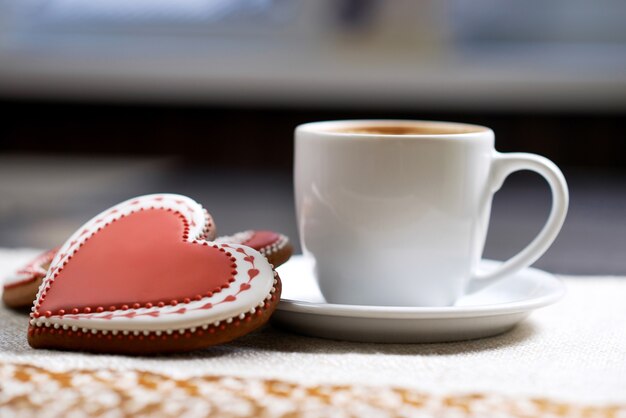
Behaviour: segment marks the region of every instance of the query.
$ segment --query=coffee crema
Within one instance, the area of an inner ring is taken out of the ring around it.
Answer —
[[[367,125],[333,129],[332,132],[350,134],[383,135],[395,135],[399,136],[406,135],[435,135],[458,134],[481,132],[477,127],[473,129],[469,126],[464,125],[424,124],[426,125]]]

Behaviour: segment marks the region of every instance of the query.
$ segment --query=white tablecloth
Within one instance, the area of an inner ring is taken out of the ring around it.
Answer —
[[[28,364],[56,372],[104,369],[112,373],[139,370],[179,379],[212,376],[227,376],[252,381],[272,379],[304,385],[352,385],[401,388],[435,396],[478,394],[516,399],[542,399],[569,404],[599,406],[608,405],[626,415],[626,277],[563,277],[569,291],[564,299],[554,305],[537,311],[512,331],[497,337],[457,343],[400,345],[350,343],[298,336],[270,327],[229,344],[183,355],[143,358],[38,350],[31,349],[26,342],[27,315],[0,308],[0,365]],[[0,251],[0,272],[23,262],[32,251]]]

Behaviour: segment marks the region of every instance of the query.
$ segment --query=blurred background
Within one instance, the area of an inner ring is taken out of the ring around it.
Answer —
[[[570,184],[571,210],[562,233],[537,266],[562,274],[626,274],[626,2],[619,0],[433,1],[333,0],[0,0],[0,247],[46,248],[61,244],[71,232],[102,209],[135,195],[156,192],[174,192],[190,195],[209,209],[223,234],[251,228],[279,230],[297,241],[291,177],[294,126],[307,121],[353,118],[395,118],[452,120],[486,125],[495,129],[499,151],[529,151],[547,156],[562,168]],[[501,260],[515,253],[536,234],[547,216],[551,199],[545,182],[534,174],[512,175],[496,196],[485,256]]]

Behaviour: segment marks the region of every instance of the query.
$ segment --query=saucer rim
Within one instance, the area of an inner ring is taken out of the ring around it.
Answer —
[[[527,271],[537,275],[542,275],[544,280],[553,282],[549,292],[543,295],[518,301],[483,305],[469,306],[423,307],[387,306],[354,305],[330,303],[320,303],[281,298],[276,310],[298,313],[307,313],[319,315],[370,318],[417,319],[421,318],[428,319],[507,315],[534,310],[555,303],[566,295],[566,287],[562,279],[549,272],[533,267],[528,267],[523,269],[518,273]],[[483,259],[482,261],[495,265],[502,261]],[[302,259],[304,255],[295,255],[292,259]]]

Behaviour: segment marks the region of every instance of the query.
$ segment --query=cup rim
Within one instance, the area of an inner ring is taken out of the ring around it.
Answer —
[[[457,122],[425,120],[401,119],[350,119],[346,120],[337,120],[309,122],[296,126],[295,133],[311,133],[321,137],[329,138],[356,139],[360,140],[381,138],[390,139],[425,139],[429,138],[446,139],[455,139],[483,137],[486,133],[489,136],[493,136],[493,132],[490,128],[480,125]],[[439,127],[447,126],[452,128],[469,130],[469,132],[436,133],[420,134],[394,134],[339,132],[332,130],[335,129],[348,128],[356,126],[362,127],[371,126],[392,125],[396,126],[401,125],[410,126],[415,124]]]

